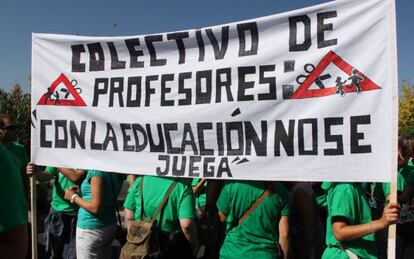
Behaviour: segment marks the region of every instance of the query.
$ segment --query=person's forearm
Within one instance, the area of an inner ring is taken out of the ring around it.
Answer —
[[[74,203],[80,207],[86,210],[94,215],[99,215],[100,211],[100,206],[98,206],[98,204],[87,201],[78,196],[78,197],[75,198]]]
[[[201,189],[204,185],[207,180],[208,179],[203,178],[196,186],[197,189]]]
[[[85,178],[86,172],[83,170],[78,170],[66,168],[58,168],[59,172],[62,174],[72,182],[76,184],[81,184],[84,178]]]
[[[288,258],[289,258],[289,244],[288,237],[287,235],[285,236],[281,236],[279,239],[279,243],[285,259]]]
[[[334,228],[334,234],[337,240],[340,241],[347,241],[357,239],[364,236],[369,234],[374,233],[387,227],[381,220],[375,220],[373,221],[368,223],[357,225],[344,225],[340,227],[336,228]]]
[[[126,208],[125,209],[125,222],[128,230],[129,228],[131,223],[129,223],[135,219],[135,213],[132,211]]]
[[[282,216],[279,222],[279,227],[278,225],[279,231],[279,243],[284,255],[284,258],[289,258],[289,220],[288,216]]]

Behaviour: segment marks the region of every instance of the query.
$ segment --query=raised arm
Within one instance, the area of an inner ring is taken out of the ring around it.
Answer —
[[[393,203],[388,205],[384,208],[382,217],[380,219],[372,221],[368,223],[356,225],[349,225],[346,219],[342,217],[337,217],[333,218],[332,226],[335,237],[338,241],[347,241],[357,239],[368,234],[376,232],[385,228],[394,223],[398,220],[399,210],[399,206]]]
[[[70,201],[76,204],[80,207],[86,210],[94,215],[99,215],[103,204],[103,181],[102,177],[97,176],[93,176],[90,180],[91,190],[91,200],[89,201],[85,200],[78,196],[77,196],[76,192],[72,189],[67,189],[65,192],[65,199]]]
[[[30,177],[34,175],[35,175],[37,181],[43,182],[47,182],[53,179],[54,177],[53,175],[47,172],[37,170],[37,166],[33,163],[30,162],[26,167],[26,174]]]
[[[135,215],[134,211],[133,211],[129,209],[125,208],[124,213],[125,211],[125,222],[128,230],[129,230],[130,224],[130,222],[135,220]]]
[[[81,170],[66,168],[57,168],[60,173],[61,173],[72,182],[75,184],[81,184],[83,180],[84,180],[86,175],[86,171],[85,170]]]
[[[279,243],[284,255],[283,259],[284,258],[289,258],[289,217],[287,216],[282,216],[279,222]]]

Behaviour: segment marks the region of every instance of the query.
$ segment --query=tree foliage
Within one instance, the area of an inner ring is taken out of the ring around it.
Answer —
[[[403,81],[402,94],[399,99],[399,135],[406,137],[414,137],[414,86],[410,85],[407,81]]]
[[[18,128],[17,133],[19,143],[23,144],[27,149],[30,145],[31,115],[31,101],[30,94],[24,94],[19,84],[17,84],[8,92],[7,92],[0,88],[0,112],[8,114],[13,118],[15,123]]]

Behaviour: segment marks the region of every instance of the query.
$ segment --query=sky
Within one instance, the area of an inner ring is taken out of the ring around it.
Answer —
[[[78,34],[92,36],[115,36],[138,35],[189,29],[216,25],[274,14],[327,2],[327,0],[212,0],[205,1],[189,0],[154,0],[148,1],[129,0],[72,0],[68,1],[50,0],[0,0],[0,88],[8,90],[17,83],[21,85],[25,92],[30,92],[28,79],[31,71],[31,32],[67,34]],[[414,0],[397,0],[397,25],[399,76],[400,85],[403,80],[407,80],[414,85],[414,52],[413,48],[414,36]]]

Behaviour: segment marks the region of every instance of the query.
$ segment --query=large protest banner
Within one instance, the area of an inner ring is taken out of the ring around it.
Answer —
[[[341,0],[280,14],[222,25],[167,33],[137,36],[113,37],[90,37],[33,33],[32,67],[32,162],[45,165],[165,176],[246,179],[320,181],[391,181],[396,144],[395,133],[397,101],[395,75],[395,28],[389,0]]]

